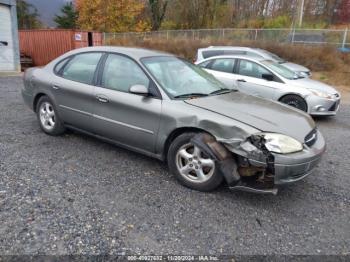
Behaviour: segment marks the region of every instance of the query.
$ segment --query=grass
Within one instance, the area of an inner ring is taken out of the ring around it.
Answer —
[[[197,49],[214,45],[223,45],[246,46],[262,48],[277,54],[287,60],[293,62],[303,65],[311,69],[313,72],[315,79],[325,82],[334,86],[343,93],[346,92],[350,92],[350,54],[342,54],[336,50],[336,48],[328,46],[315,46],[295,45],[266,42],[243,42],[225,41],[199,40],[177,39],[172,39],[168,40],[164,39],[127,39],[113,39],[108,44],[112,45],[141,47],[168,52],[193,61],[196,55]]]

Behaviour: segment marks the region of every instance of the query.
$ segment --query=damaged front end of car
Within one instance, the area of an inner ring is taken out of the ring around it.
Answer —
[[[203,152],[216,161],[219,169],[231,189],[236,189],[255,193],[270,194],[276,195],[279,190],[275,187],[274,180],[275,173],[274,168],[274,156],[266,147],[266,141],[264,135],[260,134],[250,136],[244,140],[238,139],[218,139],[208,134],[201,133],[195,136],[191,142],[196,146],[200,148]]]

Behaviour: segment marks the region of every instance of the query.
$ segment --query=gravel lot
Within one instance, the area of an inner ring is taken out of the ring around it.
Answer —
[[[22,82],[20,77],[1,77],[0,85],[0,254],[116,254],[120,253],[195,254],[350,254],[350,142],[350,105],[344,105],[336,118],[318,119],[317,122],[328,143],[328,150],[316,173],[303,181],[281,191],[278,196],[257,195],[241,192],[233,192],[224,187],[212,193],[200,193],[180,186],[168,172],[164,163],[105,143],[83,135],[71,132],[61,137],[49,137],[40,131],[35,115],[23,104],[20,92]]]

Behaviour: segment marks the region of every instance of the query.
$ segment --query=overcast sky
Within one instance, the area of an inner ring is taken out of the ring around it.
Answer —
[[[62,6],[66,3],[72,1],[70,0],[28,0],[26,1],[30,3],[33,5],[37,8],[40,15],[40,19],[45,26],[53,27],[57,26],[56,25],[53,21],[54,16],[59,13]]]

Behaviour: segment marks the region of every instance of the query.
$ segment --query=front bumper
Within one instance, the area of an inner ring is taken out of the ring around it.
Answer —
[[[309,114],[315,116],[332,116],[336,115],[339,109],[340,105],[340,100],[341,102],[340,96],[332,99],[328,99],[319,97],[312,95],[314,96],[309,96],[307,99],[306,98],[309,110]]]
[[[300,180],[313,173],[314,169],[320,161],[322,156],[326,149],[325,141],[321,133],[317,131],[318,132],[317,136],[318,138],[314,145],[310,147],[305,146],[303,151],[295,153],[283,155],[281,154],[273,154],[275,159],[274,170],[274,185],[280,185],[292,183]]]

